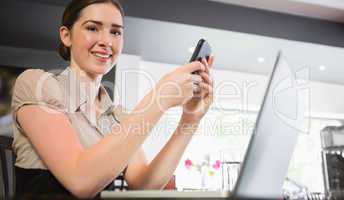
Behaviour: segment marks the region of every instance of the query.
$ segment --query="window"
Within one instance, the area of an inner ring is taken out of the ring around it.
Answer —
[[[222,111],[213,107],[207,114],[201,124],[201,126],[190,143],[180,163],[176,172],[177,178],[177,188],[201,188],[201,174],[186,168],[184,162],[187,158],[195,162],[200,162],[209,155],[211,162],[220,158],[221,151],[226,151],[232,161],[242,161],[252,132],[255,124],[257,113],[253,112],[243,113],[233,110]],[[300,133],[297,145],[290,163],[287,177],[301,185],[306,187],[313,192],[323,192],[323,181],[321,155],[321,146],[320,131],[325,127],[331,125],[340,125],[340,122],[336,120],[318,119],[311,119],[309,125],[309,133]],[[221,189],[221,172],[217,171],[214,177],[206,179],[211,183],[207,183],[210,188],[217,189]]]
[[[309,124],[310,129],[308,134],[300,134],[298,138],[298,142],[293,155],[289,168],[288,174],[287,176],[293,180],[307,187],[310,191],[315,192],[324,192],[323,175],[322,169],[321,150],[321,142],[320,131],[327,126],[332,126],[330,125],[338,126],[342,124],[336,120],[316,119],[312,119]]]
[[[225,109],[219,109],[212,107],[203,119],[197,132],[188,146],[186,151],[180,163],[176,172],[177,178],[177,187],[180,188],[194,189],[202,188],[201,173],[191,169],[187,169],[184,164],[185,159],[189,159],[198,164],[208,158],[210,159],[210,163],[215,163],[216,160],[223,160],[222,154],[226,153],[226,161],[236,162],[240,162],[242,161],[254,127],[257,114],[253,112],[244,113],[235,110]],[[207,177],[206,189],[221,189],[221,169],[218,170],[211,170],[215,172],[212,177]]]

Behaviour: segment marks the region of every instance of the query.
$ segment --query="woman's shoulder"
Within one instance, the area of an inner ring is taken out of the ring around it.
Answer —
[[[60,84],[55,74],[46,71],[41,69],[27,69],[18,76],[14,86],[12,103],[21,103],[25,102],[40,103],[40,102],[50,104],[58,105],[62,104],[64,97],[64,93]]]
[[[17,77],[16,83],[20,83],[33,84],[37,83],[38,81],[42,81],[43,79],[48,80],[48,79],[57,80],[54,74],[46,71],[42,69],[28,69],[23,72]]]

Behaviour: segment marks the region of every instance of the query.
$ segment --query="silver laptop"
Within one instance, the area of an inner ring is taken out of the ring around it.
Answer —
[[[295,86],[296,80],[295,75],[282,57],[281,51],[279,52],[268,83],[267,88],[257,120],[254,131],[251,137],[240,172],[236,185],[232,192],[224,191],[177,191],[145,190],[125,191],[123,192],[105,191],[101,193],[101,198],[231,198],[249,198],[276,199],[282,197],[282,188],[292,154],[297,141],[297,137],[303,126],[305,118],[304,116],[306,108],[305,100],[301,99]]]

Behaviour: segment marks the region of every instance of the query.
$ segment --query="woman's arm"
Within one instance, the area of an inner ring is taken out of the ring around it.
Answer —
[[[78,197],[85,198],[94,196],[115,178],[125,167],[134,153],[143,142],[150,131],[150,127],[143,127],[135,126],[134,130],[130,126],[145,123],[155,124],[164,112],[158,106],[156,102],[150,103],[154,98],[153,93],[149,93],[138,105],[135,110],[147,109],[146,111],[135,114],[132,114],[119,125],[113,129],[112,133],[105,136],[100,142],[88,149],[84,149],[81,145],[72,126],[69,122],[67,117],[62,113],[57,113],[51,110],[34,105],[30,106],[25,106],[18,111],[17,116],[18,120],[25,132],[25,133],[48,168],[61,183],[72,193]]]
[[[37,105],[30,105],[24,106],[17,111],[17,119],[22,128],[42,160],[54,175],[64,186],[68,190],[76,196],[82,198],[86,198],[93,197],[114,179],[127,165],[134,154],[139,148],[151,130],[160,118],[166,109],[179,104],[189,98],[192,93],[192,85],[191,72],[205,69],[200,63],[194,63],[187,66],[183,66],[167,76],[158,85],[159,87],[165,83],[172,81],[181,87],[183,93],[176,96],[176,88],[159,89],[153,90],[146,95],[133,110],[133,112],[118,125],[112,128],[112,133],[107,135],[98,143],[87,149],[84,149],[79,142],[75,132],[66,115]],[[159,91],[168,95],[175,95],[176,97],[165,101],[159,98],[160,94]]]
[[[168,182],[172,176],[182,156],[194,133],[197,129],[200,121],[208,110],[213,100],[213,83],[210,77],[210,70],[213,64],[214,58],[211,56],[208,64],[206,60],[202,61],[206,68],[205,72],[201,72],[199,73],[204,82],[199,83],[200,87],[200,92],[186,103],[183,106],[183,113],[181,119],[177,128],[168,142],[158,154],[151,163],[148,163],[142,150],[138,151],[130,163],[127,170],[125,177],[130,188],[137,189],[162,189]]]
[[[162,189],[168,182],[171,178],[185,150],[198,126],[198,123],[193,124],[186,121],[182,119],[179,124],[172,136],[167,143],[154,159],[149,164],[145,157],[144,153],[141,149],[136,153],[131,162],[130,162],[125,175],[125,179],[127,182],[130,189]]]

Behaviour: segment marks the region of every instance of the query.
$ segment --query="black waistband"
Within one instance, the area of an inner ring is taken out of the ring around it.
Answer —
[[[29,196],[52,196],[50,195],[56,196],[73,197],[71,193],[59,182],[49,170],[37,169],[26,169],[18,167],[15,167],[16,185],[16,197]],[[103,190],[114,190],[114,184],[110,184]]]
[[[35,169],[26,169],[18,167],[15,167],[16,185],[16,196],[31,195],[61,195],[72,196],[71,193],[66,190],[52,174],[49,170]]]

